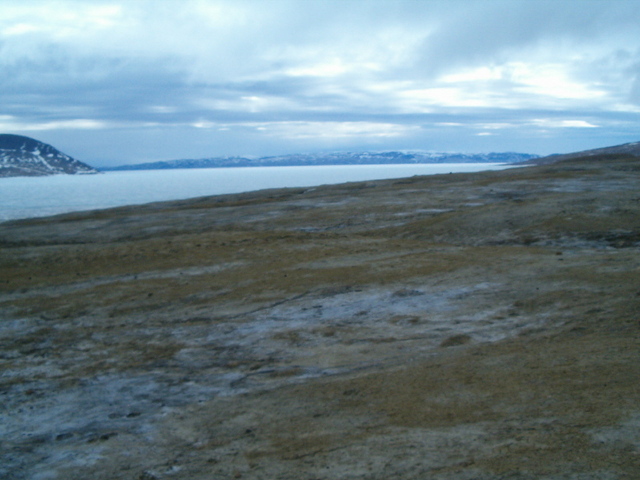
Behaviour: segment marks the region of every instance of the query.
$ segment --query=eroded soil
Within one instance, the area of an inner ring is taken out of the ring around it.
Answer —
[[[74,214],[0,224],[0,477],[10,479],[437,479],[635,479],[640,471],[640,339],[640,159],[611,157],[494,172],[419,177],[302,189],[276,190]]]

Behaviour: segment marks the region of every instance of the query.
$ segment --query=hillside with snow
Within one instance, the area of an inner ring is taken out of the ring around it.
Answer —
[[[40,176],[60,174],[90,174],[99,173],[95,169],[61,152],[52,146],[28,137],[8,134],[0,134],[0,177],[25,176]]]
[[[140,170],[190,168],[219,168],[242,167],[286,166],[349,165],[419,164],[450,163],[516,163],[536,159],[537,155],[510,152],[504,153],[484,153],[478,154],[391,151],[389,152],[346,152],[293,154],[255,158],[250,158],[235,156],[163,161],[104,168],[104,170]]]

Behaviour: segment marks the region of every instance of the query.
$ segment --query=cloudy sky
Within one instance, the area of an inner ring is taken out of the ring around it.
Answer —
[[[198,158],[223,155],[269,155],[299,152],[398,149],[455,152],[515,151],[542,154],[568,152],[640,140],[640,0],[211,0],[48,0],[0,0],[0,132],[27,135],[42,140],[81,160],[99,166],[182,158]]]

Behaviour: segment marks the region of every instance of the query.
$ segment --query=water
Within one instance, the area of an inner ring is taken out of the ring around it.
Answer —
[[[482,163],[478,164],[439,164],[276,167],[156,170],[108,172],[97,175],[60,175],[45,177],[22,177],[0,178],[0,221],[51,215],[75,211],[99,209],[120,206],[214,195],[244,192],[270,188],[315,186],[355,181],[395,178],[456,172],[467,172],[502,169],[506,165]]]

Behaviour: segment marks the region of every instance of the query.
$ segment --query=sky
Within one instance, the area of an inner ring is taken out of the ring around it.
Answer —
[[[0,0],[0,132],[24,135],[41,140],[92,166],[109,166],[163,160],[223,156],[261,156],[308,152],[412,150],[477,153],[514,151],[542,155],[578,151],[640,140],[640,0],[111,0]]]

